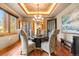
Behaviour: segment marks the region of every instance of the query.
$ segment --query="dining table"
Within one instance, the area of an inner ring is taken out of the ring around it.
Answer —
[[[35,42],[37,48],[41,48],[41,43],[47,41],[48,41],[48,37],[46,36],[41,36],[43,35],[39,36],[34,36],[32,40],[34,42]]]

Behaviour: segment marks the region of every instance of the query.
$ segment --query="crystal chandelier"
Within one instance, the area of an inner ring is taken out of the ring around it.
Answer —
[[[36,16],[35,14],[33,20],[38,21],[39,21],[44,18],[41,17],[43,16],[39,14],[39,4],[37,4],[37,11],[38,11]]]

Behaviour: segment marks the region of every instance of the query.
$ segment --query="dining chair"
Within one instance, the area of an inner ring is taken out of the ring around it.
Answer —
[[[34,41],[33,43],[32,40],[29,40],[27,39],[27,35],[25,31],[23,30],[21,30],[20,33],[21,45],[21,55],[28,55],[28,53],[32,51],[32,50],[36,48],[35,45]]]
[[[56,45],[56,39],[57,35],[59,32],[59,30],[53,30],[49,36],[49,40],[44,42],[42,42],[41,46],[42,44],[42,49],[48,53],[49,55],[50,56],[52,52],[54,52]]]
[[[49,40],[49,54],[50,56],[52,52],[53,53],[55,50],[56,46],[57,42],[56,44],[57,40],[57,35],[59,34],[59,30],[56,30],[50,35]]]

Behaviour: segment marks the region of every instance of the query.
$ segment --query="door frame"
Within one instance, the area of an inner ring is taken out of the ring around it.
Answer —
[[[51,21],[55,21],[55,29],[57,29],[57,18],[53,18],[49,20],[47,20],[47,37],[48,35],[48,22]]]

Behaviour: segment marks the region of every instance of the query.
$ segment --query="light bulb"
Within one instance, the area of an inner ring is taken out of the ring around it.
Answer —
[[[37,19],[37,17],[38,16],[34,15],[34,18]]]
[[[33,20],[35,21],[34,17]]]

